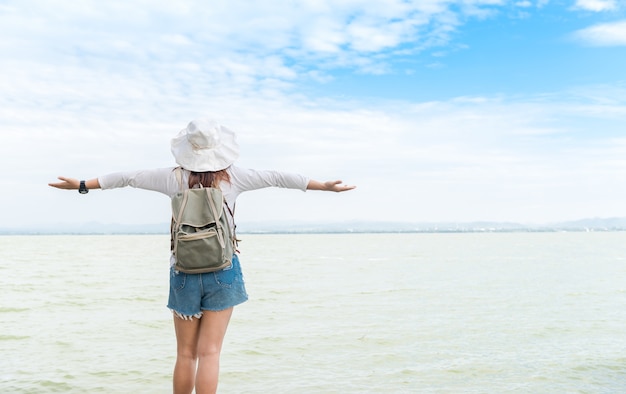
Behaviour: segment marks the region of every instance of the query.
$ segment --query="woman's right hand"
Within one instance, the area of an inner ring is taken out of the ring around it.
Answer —
[[[80,181],[76,179],[60,176],[57,178],[61,181],[59,182],[50,183],[47,185],[60,189],[71,190],[75,190],[79,189],[80,183]]]

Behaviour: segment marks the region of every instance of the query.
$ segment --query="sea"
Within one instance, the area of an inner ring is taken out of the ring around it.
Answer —
[[[240,393],[626,393],[626,232],[542,232],[484,233],[316,234],[241,234],[240,255],[250,300],[235,308],[222,351],[219,393]],[[166,308],[169,270],[169,235],[18,235],[0,237],[0,393],[171,393],[171,376],[175,358],[175,342],[171,312]]]

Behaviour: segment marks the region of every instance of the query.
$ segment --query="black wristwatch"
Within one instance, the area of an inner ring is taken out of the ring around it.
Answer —
[[[87,188],[84,180],[82,180],[81,179],[80,184],[78,191],[81,194],[85,194],[89,192],[89,190]]]

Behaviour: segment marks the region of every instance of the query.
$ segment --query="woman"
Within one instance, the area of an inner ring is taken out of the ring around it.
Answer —
[[[177,356],[173,377],[173,393],[191,393],[195,387],[197,393],[214,393],[217,389],[220,354],[224,337],[234,306],[247,301],[247,295],[238,258],[235,253],[231,266],[219,271],[201,274],[187,274],[173,270],[174,256],[170,260],[170,290],[168,308],[172,310],[177,342]],[[171,149],[177,163],[183,170],[183,186],[191,188],[197,185],[216,187],[222,190],[230,214],[231,228],[235,228],[233,214],[237,196],[243,192],[268,187],[341,192],[354,189],[354,186],[343,185],[341,181],[318,182],[297,174],[272,171],[259,171],[240,168],[233,165],[239,154],[238,144],[232,131],[212,120],[197,120],[189,123],[171,142]],[[59,176],[60,182],[48,184],[60,189],[77,190],[83,194],[92,189],[110,189],[130,186],[160,192],[172,197],[179,191],[181,186],[173,167],[158,169],[115,173],[84,181]]]

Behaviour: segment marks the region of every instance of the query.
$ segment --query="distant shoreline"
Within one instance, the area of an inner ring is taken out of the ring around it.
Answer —
[[[237,234],[357,234],[364,233],[383,234],[406,233],[508,233],[573,232],[613,232],[626,231],[626,218],[593,218],[573,221],[547,224],[525,224],[506,222],[463,222],[417,223],[389,222],[347,222],[325,223],[295,222],[258,223],[252,222],[238,224]],[[0,235],[150,235],[169,234],[169,223],[146,224],[140,225],[110,224],[96,223],[92,222],[83,224],[67,224],[51,225],[39,227],[31,226],[19,228],[0,228]]]

